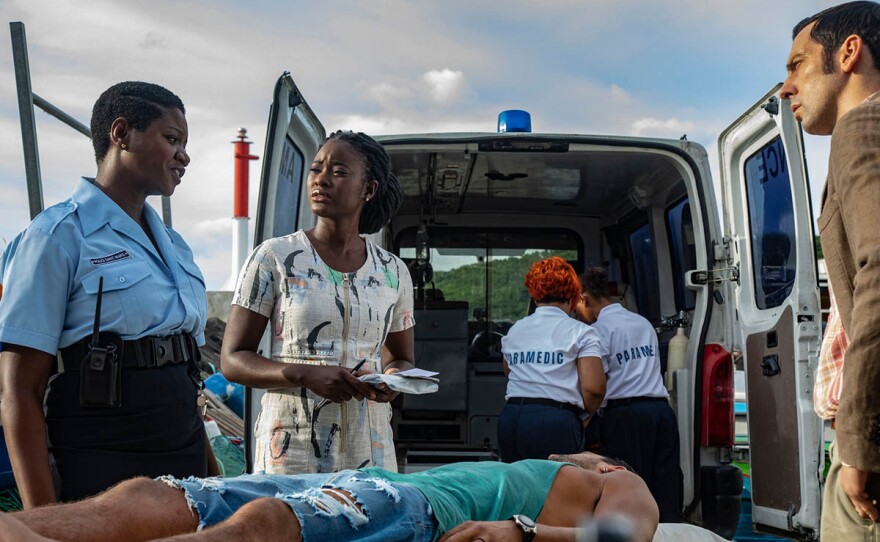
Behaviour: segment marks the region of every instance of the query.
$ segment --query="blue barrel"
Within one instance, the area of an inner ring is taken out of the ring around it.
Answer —
[[[244,417],[244,386],[230,382],[219,372],[212,375],[205,380],[205,387],[222,400],[234,412],[240,417]]]

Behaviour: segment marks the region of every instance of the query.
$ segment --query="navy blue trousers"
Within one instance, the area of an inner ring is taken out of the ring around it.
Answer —
[[[601,419],[601,450],[603,455],[624,460],[643,478],[658,505],[661,523],[682,522],[681,514],[683,506],[683,479],[680,467],[680,445],[676,416],[667,401],[640,402],[606,408]]]
[[[512,462],[527,459],[547,459],[550,454],[572,454],[582,451],[583,443],[583,429],[579,418],[572,412],[558,407],[530,404],[522,405],[506,404],[500,415],[498,425],[498,433],[499,451],[503,462]]]

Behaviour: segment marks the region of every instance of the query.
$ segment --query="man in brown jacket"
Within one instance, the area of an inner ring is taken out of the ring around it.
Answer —
[[[842,366],[843,380],[836,418],[837,437],[831,448],[831,464],[823,501],[821,535],[823,540],[865,540],[866,534],[880,535],[878,506],[880,475],[880,93],[880,3],[859,1],[832,7],[802,21],[794,28],[792,49],[787,62],[788,76],[780,92],[807,133],[832,136],[828,175],[822,198],[822,209],[818,224],[829,277],[843,326],[849,341]]]

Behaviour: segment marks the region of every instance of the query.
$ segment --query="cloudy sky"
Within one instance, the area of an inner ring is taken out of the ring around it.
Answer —
[[[240,126],[248,129],[255,154],[261,155],[273,85],[284,69],[291,72],[303,94],[328,131],[343,128],[378,134],[444,131],[494,131],[498,111],[517,107],[531,112],[535,132],[636,135],[677,138],[684,134],[707,147],[717,176],[715,141],[720,131],[782,78],[793,25],[800,19],[838,2],[815,0],[571,0],[315,1],[154,0],[137,2],[105,0],[0,0],[0,20],[25,22],[33,91],[88,125],[92,103],[105,88],[121,80],[142,80],[160,83],[177,93],[187,105],[192,163],[172,200],[174,226],[190,243],[212,289],[219,288],[229,276],[233,164],[231,141]],[[0,248],[28,224],[29,218],[10,40],[0,40],[0,200]],[[95,173],[90,141],[38,110],[37,130],[46,206],[68,197],[78,177]],[[828,140],[808,137],[805,148],[816,194],[827,169]],[[251,210],[253,214],[261,162],[251,165]]]

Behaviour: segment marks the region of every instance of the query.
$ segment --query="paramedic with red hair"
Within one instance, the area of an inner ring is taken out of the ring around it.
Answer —
[[[525,279],[525,284],[537,307],[534,313],[516,322],[502,340],[503,365],[508,381],[505,406],[499,416],[498,439],[501,458],[505,462],[546,458],[552,453],[577,453],[583,448],[583,428],[603,400],[606,382],[601,359],[599,334],[588,325],[569,316],[580,296],[580,282],[572,266],[560,257],[552,257],[533,264]]]

